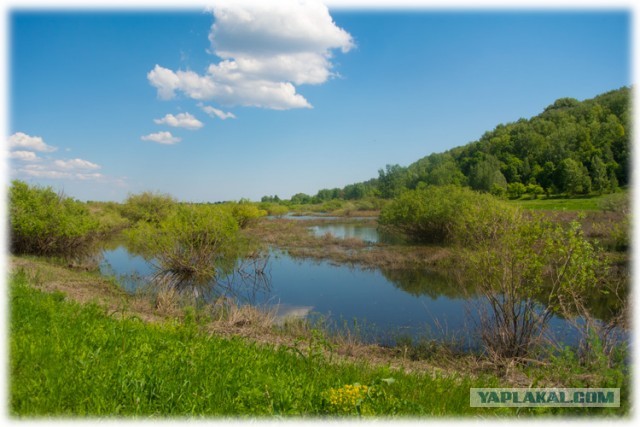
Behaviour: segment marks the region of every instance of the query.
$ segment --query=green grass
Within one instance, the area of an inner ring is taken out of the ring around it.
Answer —
[[[512,200],[509,202],[526,209],[539,210],[562,210],[571,211],[594,210],[600,210],[601,208],[599,202],[602,198],[602,196],[589,196],[585,197],[559,198],[546,198],[542,197],[537,199],[522,199]]]
[[[382,367],[332,362],[320,351],[327,344],[320,338],[302,344],[298,348],[262,346],[237,338],[227,339],[207,334],[191,312],[183,322],[171,321],[161,324],[148,324],[118,312],[109,314],[96,304],[82,305],[69,301],[60,293],[45,293],[33,288],[24,272],[18,271],[9,280],[11,308],[9,346],[10,350],[9,411],[15,417],[124,416],[144,417],[293,416],[356,415],[360,412],[376,416],[416,416],[515,415],[511,409],[469,408],[469,387],[500,387],[500,381],[497,377],[435,376],[428,374],[407,374]],[[342,386],[357,383],[369,386],[369,394],[355,406],[333,407],[327,397],[331,389],[340,391]]]

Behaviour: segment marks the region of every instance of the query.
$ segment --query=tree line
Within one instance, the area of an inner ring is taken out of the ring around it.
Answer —
[[[595,193],[609,193],[629,183],[630,140],[632,116],[630,101],[632,88],[624,87],[583,101],[570,98],[560,98],[535,117],[497,126],[483,135],[476,141],[439,153],[434,153],[420,159],[409,166],[389,165],[378,171],[378,177],[367,181],[348,185],[343,188],[321,189],[313,196],[302,193],[295,194],[289,201],[294,204],[320,203],[332,200],[357,200],[370,197],[393,198],[405,191],[431,185],[449,185],[466,186],[478,191],[516,198],[526,194],[536,197],[542,194],[550,195],[559,194],[568,196]],[[262,202],[280,202],[279,196],[264,196]]]

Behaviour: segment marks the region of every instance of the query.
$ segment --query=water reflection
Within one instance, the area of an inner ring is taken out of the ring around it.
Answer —
[[[401,244],[405,242],[398,236],[383,232],[373,225],[366,225],[354,223],[329,223],[309,227],[314,234],[319,237],[329,234],[335,237],[344,239],[353,238],[369,243]]]
[[[440,273],[431,270],[417,269],[382,269],[381,272],[393,285],[414,296],[427,296],[434,300],[444,296],[450,298],[454,298],[463,299],[476,296],[476,292],[469,283],[461,283]]]
[[[282,252],[273,252],[268,259],[254,260],[255,264],[238,264],[230,274],[220,276],[209,286],[199,286],[192,290],[202,299],[211,301],[223,295],[234,299],[240,303],[271,307],[276,310],[276,317],[282,321],[287,317],[308,318],[316,315],[333,324],[352,323],[353,319],[358,319],[359,325],[369,324],[369,340],[378,342],[383,335],[407,334],[415,336],[422,335],[427,331],[435,337],[443,333],[442,325],[446,325],[446,331],[465,331],[466,327],[464,316],[466,296],[460,292],[453,292],[458,288],[445,277],[427,271],[374,271],[336,265],[329,262],[294,259]],[[158,288],[159,282],[152,260],[129,252],[123,244],[113,249],[105,250],[101,270],[105,274],[115,275],[129,292],[145,292]]]
[[[427,335],[431,338],[440,339],[454,335],[471,346],[475,339],[473,328],[477,322],[478,306],[487,303],[475,292],[472,283],[462,284],[458,281],[433,271],[417,269],[393,270],[365,270],[324,261],[294,259],[284,252],[274,251],[267,256],[238,260],[227,274],[221,274],[205,286],[200,285],[191,290],[204,300],[211,301],[221,297],[232,298],[239,304],[250,304],[273,309],[279,322],[283,322],[285,318],[309,318],[317,315],[339,326],[353,325],[352,319],[358,319],[358,325],[367,324],[369,329],[365,340],[392,343],[395,337],[403,335],[417,337]],[[156,288],[158,276],[152,260],[130,252],[123,242],[105,248],[100,268],[103,274],[115,275],[127,291],[134,292]],[[554,315],[549,325],[551,330],[567,343],[576,337],[576,329],[564,319]]]

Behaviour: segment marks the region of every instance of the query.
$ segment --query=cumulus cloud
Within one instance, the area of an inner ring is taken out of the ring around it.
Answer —
[[[233,113],[229,112],[225,112],[216,108],[199,103],[198,106],[206,113],[210,116],[220,118],[221,120],[225,120],[229,118],[235,119],[236,117]]]
[[[355,46],[351,35],[336,25],[330,15],[327,7],[317,1],[286,0],[253,2],[219,0],[211,9],[214,19],[209,35],[212,52],[222,60],[209,65],[204,76],[191,71],[173,71],[158,65],[148,73],[148,80],[157,90],[160,99],[172,99],[178,91],[191,98],[199,100],[214,100],[224,105],[240,105],[282,110],[294,108],[311,108],[311,104],[296,91],[296,85],[309,84],[322,84],[333,75],[332,51],[338,49],[346,53]]]
[[[54,165],[61,169],[68,170],[73,170],[77,169],[86,170],[98,169],[102,168],[99,165],[83,159],[75,158],[76,159],[64,160],[55,160]]]
[[[36,151],[45,152],[52,152],[57,150],[57,148],[52,146],[47,145],[41,137],[37,136],[31,136],[26,134],[22,132],[17,132],[9,137],[8,142],[10,148],[24,148]]]
[[[33,167],[38,165],[28,165],[23,168],[17,170],[20,173],[32,177],[41,178],[58,179],[69,178],[73,178],[73,174],[69,172],[66,172],[52,169],[48,169],[44,167]]]
[[[146,135],[141,137],[141,140],[145,141],[156,142],[154,143],[164,144],[168,145],[177,143],[181,141],[180,137],[174,137],[170,132],[164,131],[163,132],[159,132]]]
[[[13,159],[24,161],[36,161],[39,159],[36,153],[29,151],[25,151],[17,150],[19,151],[14,151],[9,153],[9,157]]]
[[[154,122],[158,124],[165,124],[174,127],[180,127],[185,128],[190,130],[194,130],[199,129],[203,127],[203,123],[201,122],[192,115],[188,113],[181,113],[176,116],[169,114],[165,115],[162,119],[154,119]]]
[[[101,168],[101,166],[92,162],[77,158],[66,160],[48,160],[42,163],[34,164],[28,164],[16,170],[17,173],[31,177],[41,178],[58,179],[98,180],[102,180],[106,178],[104,175],[93,171]]]
[[[14,150],[9,153],[9,157],[19,161],[11,165],[11,174],[18,177],[24,177],[46,179],[61,179],[91,181],[107,183],[114,182],[118,185],[123,180],[111,178],[96,171],[102,167],[93,162],[79,158],[67,159],[57,159],[49,157],[39,157],[34,151],[22,150]],[[46,144],[41,137],[35,137],[19,132],[9,136],[9,146],[13,148],[28,148],[32,150],[43,152],[52,152],[57,149]]]

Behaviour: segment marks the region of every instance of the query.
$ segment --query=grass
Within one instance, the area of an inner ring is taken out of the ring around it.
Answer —
[[[407,375],[382,368],[376,369],[354,364],[329,364],[312,344],[305,351],[259,346],[237,338],[227,339],[206,334],[192,314],[183,321],[158,324],[146,324],[137,318],[105,313],[97,304],[83,306],[67,301],[62,293],[47,294],[28,285],[25,273],[18,273],[11,279],[10,412],[15,416],[216,416],[321,415],[333,413],[357,414],[357,408],[332,408],[325,397],[330,390],[357,383],[377,388],[380,393],[367,403],[371,414],[437,415],[468,413],[468,388],[473,385],[469,379],[453,377],[433,378],[427,375]],[[381,381],[393,376],[395,382],[391,384]]]
[[[596,211],[601,210],[600,201],[604,196],[578,196],[574,197],[555,197],[547,198],[541,197],[537,199],[522,199],[512,200],[509,202],[526,209],[537,210],[571,211]]]
[[[209,334],[199,315],[190,309],[181,321],[174,319],[158,323],[147,323],[122,311],[111,311],[92,303],[82,305],[69,300],[62,292],[47,293],[34,288],[25,271],[19,270],[9,279],[11,308],[9,346],[10,351],[9,412],[14,417],[28,418],[35,417],[218,417],[223,416],[254,417],[292,416],[303,417],[348,416],[404,417],[515,415],[515,409],[469,408],[469,387],[497,387],[505,383],[495,375],[435,375],[429,372],[410,373],[360,362],[354,363],[336,362],[326,357],[327,343],[319,333],[300,345],[286,346],[259,345],[238,337],[228,338]],[[616,410],[599,409],[588,411],[593,414],[614,414]],[[367,392],[352,400],[353,390],[366,390],[358,385],[366,385]],[[585,413],[548,408],[543,413]],[[540,413],[541,409],[519,413]]]

